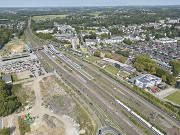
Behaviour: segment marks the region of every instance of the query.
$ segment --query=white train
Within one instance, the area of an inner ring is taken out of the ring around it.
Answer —
[[[73,66],[77,68],[77,69],[81,69],[81,66],[74,62],[70,59],[64,55],[60,53],[60,52],[55,49],[53,45],[49,45],[49,48],[51,49],[48,49],[47,45],[45,48],[47,48],[48,51],[52,54],[53,53],[57,54],[57,56],[61,57],[63,59]],[[45,50],[46,50],[47,49],[45,49]]]
[[[125,109],[139,120],[154,132],[158,135],[164,135],[164,134],[154,127],[148,122],[136,113],[133,111],[123,103],[121,101],[117,100],[115,100],[120,106],[121,104],[121,108],[122,107]]]
[[[53,45],[49,45],[50,48],[52,52],[54,52],[56,54],[60,54],[59,51],[56,50]]]
[[[45,51],[52,54],[53,56],[54,52],[52,51],[45,45],[44,48]]]

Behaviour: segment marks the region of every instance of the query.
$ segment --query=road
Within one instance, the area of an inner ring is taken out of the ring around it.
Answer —
[[[33,81],[37,78],[39,77],[34,77],[32,78],[31,78],[23,80],[16,82],[12,83],[15,85],[15,84],[19,84],[28,82]],[[54,75],[53,73],[47,73],[47,74],[40,76],[42,77],[46,77]]]
[[[54,69],[56,69],[58,73],[62,74],[74,84],[75,84],[81,89],[82,87],[86,89],[83,89],[84,93],[85,91],[87,95],[95,101],[95,104],[99,105],[97,106],[103,108],[104,113],[106,111],[108,115],[110,115],[114,122],[116,123],[126,131],[128,131],[128,133],[136,135],[137,134],[143,134],[141,130],[136,127],[129,119],[120,114],[116,114],[115,110],[117,109],[113,106],[114,107],[110,107],[113,105],[109,102],[101,99],[103,99],[102,97],[98,95],[100,93],[95,93],[94,90],[95,89],[94,86],[97,87],[99,86],[95,86],[97,85],[92,83],[92,82],[87,83],[92,86],[90,90],[89,86],[85,86],[81,83],[83,82],[79,82],[76,77],[74,77],[70,74],[60,68],[56,63],[52,61],[52,58],[50,58],[42,51],[40,51],[36,54],[41,57],[45,59],[49,64],[50,65],[54,67]],[[31,39],[31,44],[35,45],[33,46],[37,46],[39,45],[32,40]],[[78,72],[79,75],[84,78],[84,76],[83,76]],[[89,81],[89,79],[86,80]],[[105,109],[108,108],[108,110]],[[121,121],[123,120],[124,122]],[[108,94],[107,92],[106,94]],[[127,121],[129,122],[126,122]]]
[[[83,82],[80,82],[70,74],[69,74],[66,72],[60,69],[59,65],[55,62],[52,62],[52,58],[47,58],[48,56],[46,54],[44,55],[42,51],[40,55],[44,58],[60,73],[68,79],[74,84],[75,84],[80,88],[84,87],[83,88],[83,92],[84,92],[95,101],[96,105],[97,103],[99,107],[104,108],[108,108],[107,113],[112,116],[112,120],[114,117],[114,121],[121,125],[121,127],[124,127],[122,123],[124,122],[117,122],[117,118],[119,118],[119,121],[121,121],[123,116],[122,116],[114,110],[118,110],[112,106],[111,103],[108,102],[104,100],[102,100],[103,98],[97,94],[100,94],[96,92],[94,92],[94,89],[98,89],[101,93],[104,92],[107,97],[108,95],[108,100],[112,101],[115,99],[112,96],[97,85],[90,80],[85,76],[75,69],[77,74],[79,75],[87,81],[87,84],[85,85],[80,84]],[[133,127],[133,124],[126,124],[127,127],[124,128],[128,130],[127,131],[131,129],[130,133],[135,134],[142,134],[141,131],[139,131]],[[120,85],[120,84],[116,82],[111,78],[107,78],[112,80],[110,81],[115,85]],[[64,61],[62,62],[66,63],[69,67],[73,68],[72,65],[68,65],[68,63]],[[126,90],[128,89],[126,88],[122,85],[118,87],[124,87],[123,89]],[[124,118],[123,120],[126,121],[128,120]],[[129,92],[128,94],[132,94],[132,93]],[[129,126],[131,128],[126,128]],[[42,56],[43,54],[44,56]],[[64,73],[65,72],[65,74],[62,73]],[[106,77],[108,77],[107,75]],[[136,97],[135,99],[137,99]],[[126,123],[125,121],[124,123]],[[130,121],[129,123],[131,123]],[[134,92],[133,94],[134,95]]]
[[[69,87],[73,85],[69,83],[71,82],[67,82],[67,79],[65,83],[63,80],[63,82],[66,86],[67,87],[69,88],[74,95],[82,104],[83,102],[83,104],[86,108],[87,110],[84,110],[87,111],[88,109],[88,112],[89,110],[91,114],[93,114],[94,119],[95,118],[98,125],[98,130],[99,128],[102,132],[102,135],[105,131],[106,133],[106,130],[110,131],[114,133],[114,135],[117,135],[121,133],[116,129],[112,127],[107,124],[105,119],[100,115],[100,118],[97,117],[97,113],[99,116],[100,112],[99,113],[98,108],[94,105],[89,105],[92,103],[85,94],[82,94],[78,92],[78,88],[75,93],[75,89],[77,89],[73,86],[74,89],[70,88],[72,87]],[[55,71],[54,73],[56,77],[60,79],[62,82],[62,77]],[[102,121],[103,125],[101,124]],[[101,123],[100,120],[99,119],[101,119]],[[99,133],[96,134],[99,135]],[[92,116],[89,116],[91,117],[92,117]]]
[[[121,114],[119,113],[117,114],[115,110],[117,109],[109,102],[104,100],[99,93],[95,93],[93,86],[90,87],[83,84],[82,83],[81,81],[68,72],[62,69],[60,65],[54,60],[49,56],[42,51],[39,51],[38,53],[50,63],[56,70],[59,73],[63,76],[65,76],[67,80],[71,81],[72,83],[77,85],[77,87],[79,87],[81,92],[85,92],[88,96],[89,97],[93,99],[94,102],[95,100],[95,104],[102,108],[103,108],[103,110],[107,112],[108,116],[109,114],[115,123],[116,123],[126,131],[128,131],[128,133],[135,135],[140,134],[144,134],[141,131],[134,127],[134,124],[126,118]],[[86,79],[86,81],[91,83],[92,82],[88,79]],[[126,121],[129,121],[127,125],[126,122]],[[93,89],[89,89],[92,88],[93,88]],[[81,76],[83,76],[82,74]],[[96,86],[95,84],[94,86]],[[122,122],[123,121],[125,122]]]
[[[130,89],[121,84],[112,78],[107,75],[103,73],[97,69],[93,67],[89,64],[83,61],[79,61],[78,59],[75,59],[82,63],[84,65],[91,69],[93,71],[97,73],[98,74],[99,74],[105,78],[114,85],[114,86],[119,87],[120,90],[117,91],[120,93],[123,91],[125,92],[132,97],[132,98],[146,106],[155,112],[159,113],[160,114],[170,122],[177,127],[179,127],[180,125],[180,123],[172,117],[168,115],[167,114],[167,113],[162,110],[146,100],[134,92]]]

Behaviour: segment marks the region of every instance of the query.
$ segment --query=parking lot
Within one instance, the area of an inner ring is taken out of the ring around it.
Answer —
[[[20,80],[29,78],[30,77],[35,77],[40,75],[44,75],[45,73],[41,66],[41,64],[37,57],[33,55],[29,56],[31,57],[22,58],[13,60],[3,61],[0,62],[0,71],[5,74],[17,74],[18,77],[19,75]]]

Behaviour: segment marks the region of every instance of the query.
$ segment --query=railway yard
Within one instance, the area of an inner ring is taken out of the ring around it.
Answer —
[[[24,103],[20,111],[5,118],[0,118],[0,128],[7,127],[12,127],[12,123],[16,123],[17,127],[14,131],[10,128],[10,135],[19,135],[19,130],[20,126],[17,121],[22,115],[21,119],[26,116],[24,114],[32,115],[33,119],[29,126],[31,130],[26,135],[46,135],[50,134],[59,135],[107,135],[109,134],[118,135],[173,135],[180,134],[180,122],[172,115],[139,95],[134,91],[103,72],[104,68],[88,61],[83,55],[64,49],[61,44],[54,43],[47,40],[43,40],[33,34],[30,28],[31,22],[31,18],[29,19],[27,28],[24,32],[27,40],[26,48],[28,48],[27,52],[29,52],[27,56],[19,58],[10,58],[0,61],[0,70],[5,75],[11,74],[13,78],[14,84],[22,88],[15,92],[18,97],[20,97],[22,93],[25,97],[18,98]],[[111,66],[107,66],[106,69],[111,69]],[[173,97],[169,97],[170,100]]]
[[[58,73],[75,86],[79,88],[79,93],[88,96],[89,100],[91,100],[93,105],[101,109],[97,109],[101,111],[111,117],[111,120],[118,125],[122,130],[131,134],[141,134],[142,131],[138,130],[138,128],[144,129],[144,134],[164,134],[159,130],[157,129],[154,123],[161,124],[165,132],[174,133],[174,131],[178,130],[178,122],[177,122],[168,116],[162,111],[142,98],[137,95],[134,95],[134,93],[112,79],[104,74],[99,72],[99,71],[83,61],[80,60],[72,55],[63,54],[54,48],[53,45],[46,45],[44,51],[37,51],[37,54],[47,61],[50,66]],[[125,112],[126,115],[132,115],[133,118],[138,119],[141,124],[134,123],[119,112]],[[134,111],[129,111],[121,105],[117,106],[119,104],[116,99],[117,97],[121,103],[125,103],[128,108]],[[70,69],[71,73],[65,71],[64,65]],[[138,110],[138,114],[134,113]],[[38,45],[35,42],[34,45]],[[148,122],[144,119],[148,119]],[[163,118],[167,116],[167,118]]]

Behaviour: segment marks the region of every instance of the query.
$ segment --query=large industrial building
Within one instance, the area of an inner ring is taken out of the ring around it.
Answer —
[[[147,74],[144,75],[139,78],[135,80],[135,85],[141,88],[145,88],[158,85],[159,84],[162,82],[162,79],[153,75]]]

